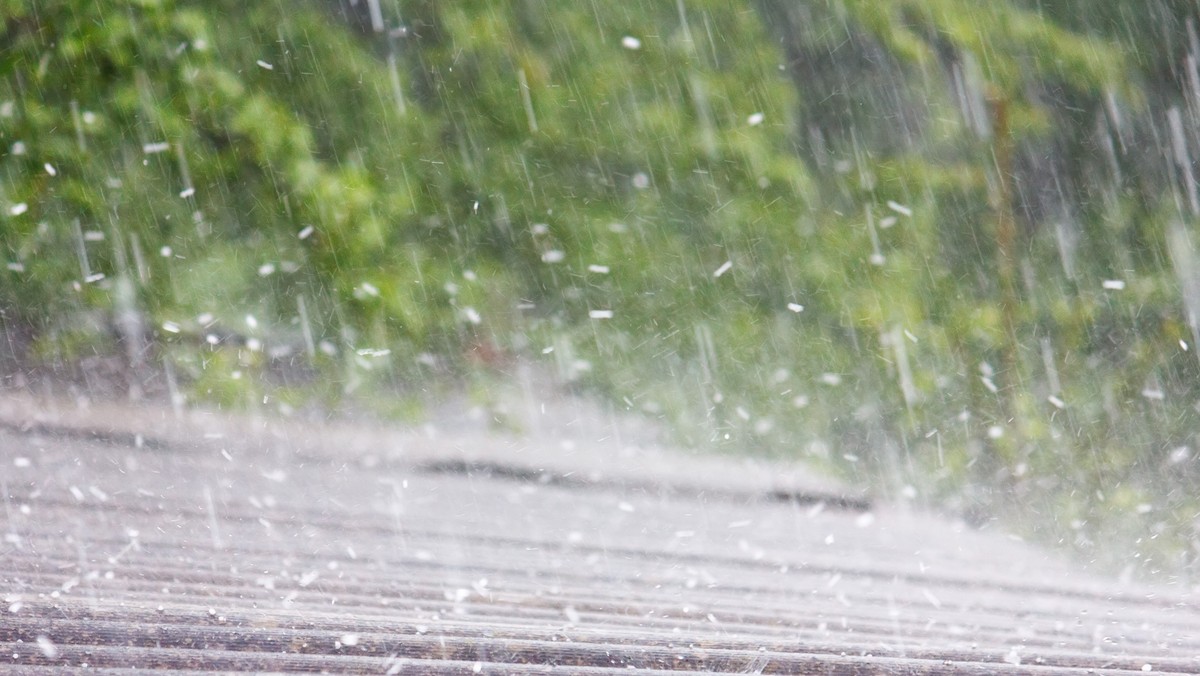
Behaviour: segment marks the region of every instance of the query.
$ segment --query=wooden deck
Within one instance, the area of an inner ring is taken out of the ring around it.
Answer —
[[[0,487],[5,495],[0,552],[0,673],[61,673],[69,668],[99,670],[323,671],[345,673],[617,673],[691,670],[730,673],[1197,673],[1200,669],[1200,613],[1191,590],[1130,586],[1082,573],[1058,558],[1012,538],[884,505],[807,475],[802,469],[682,455],[594,437],[530,441],[472,434],[397,432],[362,426],[318,427],[151,409],[78,409],[0,397]]]

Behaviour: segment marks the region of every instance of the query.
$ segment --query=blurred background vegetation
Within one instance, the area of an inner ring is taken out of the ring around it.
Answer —
[[[1186,575],[1197,551],[1200,270],[1193,243],[1200,214],[1194,153],[1200,148],[1199,5],[1192,0],[807,0],[562,3],[540,1],[308,0],[257,3],[171,0],[7,0],[0,58],[0,372],[5,389],[68,381],[80,391],[305,413],[363,407],[381,415],[409,415],[450,389],[506,378],[519,363],[541,363],[566,383],[668,423],[681,444],[807,459],[898,498],[938,504],[982,522],[999,515],[1018,528],[1142,574]]]

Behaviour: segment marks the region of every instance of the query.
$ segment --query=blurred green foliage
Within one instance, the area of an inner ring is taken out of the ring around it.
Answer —
[[[1190,237],[1200,213],[1190,153],[1197,143],[1195,10],[1189,2],[1157,2],[1131,15],[1128,3],[933,0],[596,3],[383,1],[379,17],[363,15],[370,2],[8,1],[0,61],[0,309],[13,369],[61,368],[94,355],[121,355],[131,384],[180,383],[185,394],[229,405],[371,404],[378,411],[411,410],[411,398],[459,376],[512,369],[515,360],[542,360],[559,375],[670,423],[688,444],[809,458],[895,494],[950,503],[965,514],[1038,513],[1042,534],[1090,548],[1102,526],[1122,525],[1147,571],[1175,567],[1193,544],[1200,281]]]

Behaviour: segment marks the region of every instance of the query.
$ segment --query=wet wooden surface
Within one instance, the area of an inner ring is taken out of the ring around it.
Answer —
[[[1118,584],[1007,536],[882,504],[793,467],[711,458],[697,459],[596,434],[533,440],[445,431],[392,431],[365,425],[318,426],[146,408],[87,408],[0,397],[0,534],[0,672],[59,673],[66,669],[379,673],[612,673],[692,670],[731,673],[1195,673],[1200,670],[1200,615],[1191,590]]]

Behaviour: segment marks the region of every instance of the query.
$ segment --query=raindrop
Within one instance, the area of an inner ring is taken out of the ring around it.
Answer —
[[[1005,654],[1003,658],[1006,663],[1016,666],[1021,665],[1022,659],[1018,651],[1018,648],[1014,646]]]
[[[519,67],[517,71],[518,79],[518,87],[520,92],[528,126],[531,133],[538,133],[538,125],[526,76],[525,70]]]
[[[356,350],[356,354],[360,356],[375,357],[384,357],[391,354],[391,350],[387,348],[364,348]]]
[[[45,635],[38,635],[36,639],[37,646],[45,658],[52,660],[57,659],[59,655],[59,651],[56,645]]]
[[[406,114],[406,103],[399,75],[396,55],[390,52],[387,57],[387,64],[389,72],[389,78],[394,98],[398,112],[402,116]]]

